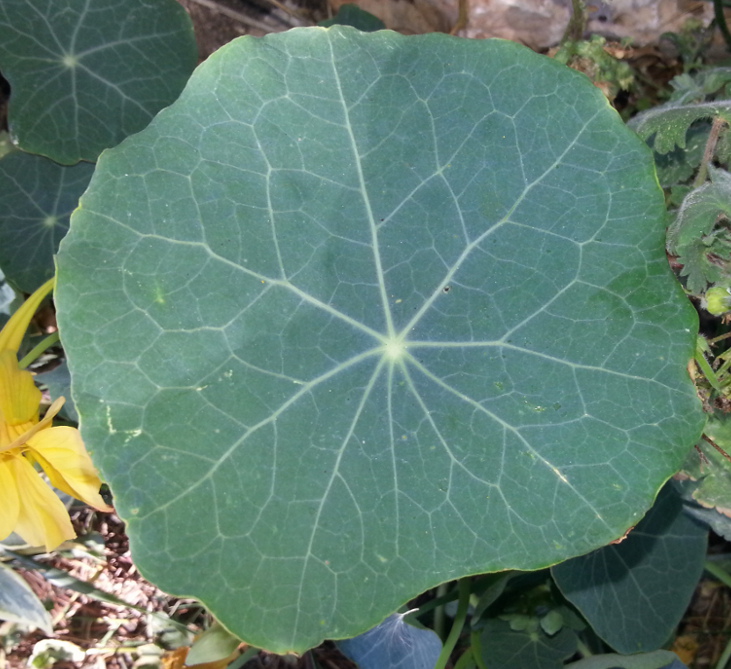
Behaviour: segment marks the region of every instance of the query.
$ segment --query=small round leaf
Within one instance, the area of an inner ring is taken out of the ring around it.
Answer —
[[[73,164],[81,160],[95,161],[103,149],[115,145],[125,137],[144,128],[158,111],[173,102],[183,88],[197,61],[197,50],[191,22],[183,7],[173,0],[65,0],[3,0],[0,4],[0,70],[12,86],[8,116],[11,136],[23,150],[44,155],[64,164]]]

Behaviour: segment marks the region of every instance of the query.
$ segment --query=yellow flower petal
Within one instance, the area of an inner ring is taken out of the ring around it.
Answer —
[[[36,290],[11,317],[0,332],[0,351],[7,350],[12,350],[17,354],[19,348],[29,324],[35,313],[43,300],[54,287],[55,278],[49,280]]]
[[[5,460],[11,471],[11,476],[15,479],[20,499],[20,506],[17,521],[13,530],[19,534],[25,541],[34,546],[45,546],[47,551],[53,550],[66,540],[71,539],[76,536],[70,521],[67,510],[59,498],[23,456],[14,456]]]
[[[42,395],[35,385],[32,373],[19,369],[16,353],[10,350],[0,351],[0,425],[6,425],[8,430],[7,435],[0,432],[0,444],[4,445],[14,440],[38,422],[39,408]]]
[[[18,484],[14,474],[15,469],[12,463],[12,456],[4,455],[0,455],[0,508],[2,511],[0,514],[0,540],[6,538],[10,533],[14,531],[18,521],[20,506],[20,502]]]
[[[33,454],[27,452],[26,444],[30,440],[32,436],[41,431],[51,427],[53,419],[65,402],[65,398],[61,397],[53,402],[42,419],[35,423],[27,423],[28,429],[23,432],[12,441],[6,444],[0,444],[0,452],[16,449],[26,449],[25,455],[33,461]],[[14,432],[20,432],[20,426]]]
[[[0,540],[15,531],[32,545],[44,545],[48,551],[75,536],[66,508],[55,493],[45,482],[35,467],[36,463],[40,465],[57,488],[103,511],[112,511],[99,494],[100,480],[77,430],[69,427],[52,427],[53,419],[63,404],[63,398],[57,399],[39,421],[40,392],[35,385],[32,374],[19,368],[17,353],[26,330],[39,305],[55,285],[51,279],[38,289],[13,315],[0,332]]]
[[[55,487],[101,511],[112,512],[112,508],[105,504],[99,493],[101,483],[96,470],[85,448],[78,430],[70,427],[58,426],[39,431],[27,440],[26,445],[31,451],[32,455],[42,467]]]

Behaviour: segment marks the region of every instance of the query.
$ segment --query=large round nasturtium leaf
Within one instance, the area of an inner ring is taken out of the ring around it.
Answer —
[[[144,128],[158,111],[173,102],[180,93],[197,62],[197,49],[191,21],[183,7],[174,0],[1,0],[0,5],[0,70],[12,86],[8,117],[11,135],[23,150],[43,155],[63,164],[73,164],[81,160],[95,161],[102,150],[115,145],[125,137]]]
[[[71,213],[77,206],[79,197],[88,185],[94,170],[94,164],[82,163],[69,166],[56,163],[44,157],[15,150],[0,158],[0,267],[8,280],[20,291],[31,293],[55,274],[54,257],[60,241],[67,232]]]
[[[637,522],[699,435],[704,419],[685,367],[693,351],[695,316],[668,268],[664,252],[664,209],[649,153],[585,77],[511,42],[462,40],[442,35],[407,37],[385,31],[367,34],[336,26],[235,40],[201,64],[178,101],[141,132],[103,155],[59,252],[57,304],[85,440],[113,491],[141,572],[165,590],[201,598],[226,627],[249,642],[275,651],[302,650],[324,638],[351,637],[375,625],[412,596],[440,582],[473,573],[543,567],[603,545]]]

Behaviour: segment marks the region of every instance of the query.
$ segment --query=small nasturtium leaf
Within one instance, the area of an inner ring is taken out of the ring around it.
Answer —
[[[439,637],[433,630],[414,627],[404,620],[404,614],[397,613],[390,616],[376,627],[354,638],[342,640],[337,644],[340,651],[355,662],[360,669],[434,669],[442,650],[442,643]]]
[[[60,241],[67,232],[71,213],[76,207],[80,196],[89,184],[94,168],[89,162],[70,166],[61,165],[41,156],[15,150],[0,158],[0,262],[0,266],[6,277],[18,290],[28,293],[32,292],[55,274],[54,257]]]
[[[552,636],[545,634],[539,627],[537,621],[523,629],[516,629],[504,620],[488,619],[482,629],[482,643],[483,665],[506,669],[562,669],[566,660],[577,652],[577,638],[575,632],[565,627]]]
[[[104,153],[59,252],[57,304],[85,440],[114,493],[140,570],[166,591],[200,597],[228,629],[257,647],[302,651],[325,638],[349,638],[371,628],[417,593],[446,580],[481,572],[544,567],[611,542],[638,521],[699,435],[705,420],[686,370],[695,342],[696,317],[668,267],[664,251],[664,207],[648,148],[630,131],[585,77],[516,44],[332,27],[235,40],[200,65],[179,99],[139,134]]]
[[[183,7],[174,0],[36,0],[1,0],[0,5],[0,70],[12,87],[8,116],[11,135],[23,150],[47,156],[63,164],[74,164],[80,160],[95,161],[102,150],[115,145],[125,137],[144,128],[158,111],[176,99],[197,63],[197,49],[191,21]]]

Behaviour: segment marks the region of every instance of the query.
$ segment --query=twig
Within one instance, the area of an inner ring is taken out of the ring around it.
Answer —
[[[188,0],[193,2],[234,20],[251,28],[254,28],[265,33],[275,32],[271,26],[217,3],[212,0]]]
[[[305,17],[298,12],[286,6],[277,0],[266,0],[275,7],[299,21],[303,21],[309,23],[310,25],[314,25],[314,22],[305,18]]]
[[[730,337],[731,337],[731,331],[726,333],[718,336],[708,340],[709,345],[712,345]]]
[[[721,455],[731,462],[731,456],[724,449],[719,446],[711,439],[707,435],[703,434],[702,437],[705,441],[712,445]]]
[[[572,0],[572,13],[564,33],[559,44],[563,45],[567,42],[576,42],[582,40],[586,27],[586,14],[584,0]]]
[[[469,4],[468,0],[458,0],[458,17],[456,22],[450,31],[449,35],[455,35],[460,31],[467,27],[469,16]]]

